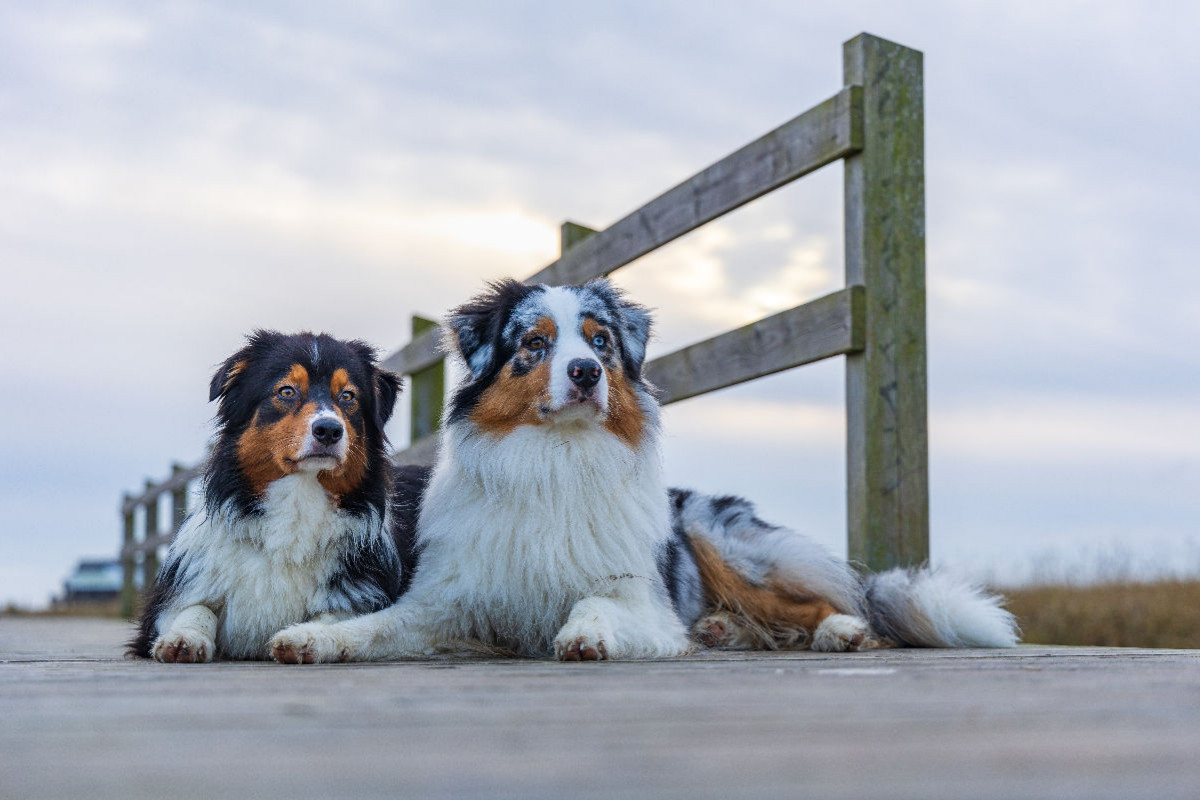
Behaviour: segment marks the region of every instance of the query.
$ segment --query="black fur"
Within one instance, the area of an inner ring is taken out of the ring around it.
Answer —
[[[367,466],[363,481],[337,501],[344,514],[390,520],[393,549],[381,546],[343,554],[328,587],[344,606],[327,609],[334,612],[367,613],[391,605],[407,588],[420,557],[415,545],[417,515],[429,470],[417,467],[394,467],[387,459],[384,426],[392,414],[400,385],[399,376],[376,367],[376,351],[364,342],[339,340],[324,334],[303,333],[290,335],[260,329],[248,337],[246,345],[219,366],[209,386],[210,400],[218,400],[215,441],[204,479],[204,508],[193,513],[224,514],[230,519],[262,513],[261,500],[240,468],[237,453],[238,439],[259,413],[259,420],[279,412],[263,399],[271,397],[274,385],[292,364],[301,364],[313,375],[331,375],[334,368],[346,369],[353,383],[361,388],[357,411],[348,418],[366,448]],[[127,648],[130,655],[148,658],[158,631],[154,630],[158,616],[183,588],[179,554],[171,552],[161,567],[155,584],[148,594],[135,636]],[[316,382],[309,388],[312,396],[328,395],[328,388]]]
[[[454,334],[457,348],[471,371],[471,378],[463,381],[455,390],[450,401],[449,421],[456,422],[466,418],[504,365],[516,352],[515,345],[504,338],[504,327],[513,309],[528,296],[543,289],[508,279],[489,284],[489,291],[450,312],[447,323]],[[473,358],[487,346],[492,347],[490,359],[484,364],[472,364]]]

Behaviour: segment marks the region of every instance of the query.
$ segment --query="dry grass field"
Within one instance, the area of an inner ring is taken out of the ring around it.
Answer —
[[[1048,584],[1001,590],[1008,600],[1007,606],[1020,620],[1024,642],[1042,644],[1163,648],[1200,648],[1200,580],[1169,579],[1150,582],[1116,581],[1087,585]]]

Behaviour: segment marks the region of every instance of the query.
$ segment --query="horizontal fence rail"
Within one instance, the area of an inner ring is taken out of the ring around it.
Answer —
[[[848,539],[850,557],[871,570],[919,564],[928,558],[928,514],[925,349],[924,253],[923,77],[920,52],[863,33],[843,45],[844,87],[833,96],[690,177],[601,231],[570,222],[562,224],[560,257],[532,275],[527,281],[566,286],[605,276],[709,222],[836,160],[845,163],[846,288],[649,361],[644,370],[667,404],[831,357],[846,356],[846,382]],[[396,463],[431,464],[437,455],[437,426],[444,402],[444,353],[435,322],[414,317],[411,342],[381,360],[381,367],[410,376],[410,446],[391,455]],[[156,549],[168,541],[183,519],[188,483],[202,476],[203,464],[177,467],[169,478],[122,502],[127,594],[132,599],[134,561],[140,556],[147,586],[157,565]],[[167,492],[173,497],[173,528],[158,530],[157,500]],[[133,515],[143,508],[145,535],[138,541]]]

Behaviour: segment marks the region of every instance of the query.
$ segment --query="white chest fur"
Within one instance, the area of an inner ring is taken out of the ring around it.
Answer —
[[[419,536],[426,550],[412,591],[430,604],[454,610],[443,621],[448,636],[488,640],[532,655],[546,652],[575,602],[590,596],[650,596],[663,593],[654,558],[670,527],[658,453],[651,445],[635,452],[602,427],[578,425],[566,431],[551,426],[523,427],[500,439],[477,434],[463,424],[460,430],[448,431],[442,444],[452,452],[443,453],[429,487],[420,517]]]
[[[268,486],[261,515],[238,517],[222,512],[210,517],[201,513],[189,519],[174,541],[168,558],[178,555],[181,592],[158,619],[158,631],[166,631],[180,609],[196,604],[205,604],[218,614],[217,648],[223,656],[235,658],[267,658],[266,641],[279,630],[330,608],[329,581],[347,547],[363,546],[369,537],[381,535],[382,519],[365,519],[340,512],[313,475],[301,473],[279,479]]]

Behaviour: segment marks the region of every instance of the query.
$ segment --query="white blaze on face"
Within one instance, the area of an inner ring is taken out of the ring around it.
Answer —
[[[568,365],[575,359],[590,359],[599,364],[599,358],[583,334],[583,319],[578,295],[574,292],[563,288],[550,288],[545,292],[542,300],[548,315],[554,320],[557,330],[557,338],[551,354],[549,390],[552,410],[560,410],[572,403],[573,395],[577,396],[578,388],[569,378]],[[608,403],[608,384],[606,372],[602,369],[599,381],[591,393],[601,412],[606,412]]]
[[[304,441],[298,453],[301,469],[322,469],[329,468],[326,458],[335,459],[339,464],[345,461],[348,449],[348,439],[345,422],[337,412],[328,406],[320,406],[308,418]],[[313,429],[320,420],[332,420],[342,427],[342,436],[331,446],[323,444],[314,436]]]

